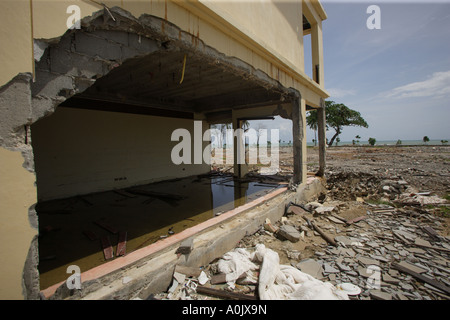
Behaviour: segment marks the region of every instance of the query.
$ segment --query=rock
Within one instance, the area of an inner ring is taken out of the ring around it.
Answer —
[[[334,211],[336,207],[332,206],[330,206],[324,207],[326,206],[322,206],[314,209],[314,213],[317,214],[325,214],[330,213]]]
[[[277,232],[277,235],[283,238],[292,242],[297,242],[300,240],[301,236],[301,235],[297,229],[292,226],[288,225],[282,225]]]
[[[371,290],[370,293],[371,298],[377,300],[392,300],[392,295],[388,293],[380,291],[381,290]]]

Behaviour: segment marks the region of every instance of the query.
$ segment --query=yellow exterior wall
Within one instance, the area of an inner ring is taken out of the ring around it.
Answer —
[[[32,72],[33,65],[32,61],[33,53],[33,45],[31,36],[32,32],[31,25],[31,17],[30,2],[22,0],[18,1],[8,0],[0,0],[0,55],[1,67],[0,78],[0,86],[4,85],[20,72]]]
[[[0,147],[0,184],[1,188],[0,197],[0,211],[2,223],[0,223],[0,233],[1,237],[0,254],[1,259],[0,268],[0,300],[23,299],[22,284],[24,265],[29,249],[31,241],[36,234],[37,236],[37,230],[31,227],[28,217],[28,211],[31,206],[36,203],[36,196],[35,179],[34,175],[22,167],[23,158],[20,152],[9,151]]]
[[[128,0],[104,1],[107,6],[120,6],[137,17],[144,13],[150,14],[166,19],[186,31],[200,38],[208,45],[227,55],[239,58],[276,79],[286,87],[293,87],[303,93],[309,90],[307,101],[317,105],[321,96],[327,95],[323,86],[319,86],[306,76],[304,72],[302,26],[302,13],[304,9],[315,10],[313,5],[305,6],[295,0],[277,0],[273,1],[263,0],[253,0],[246,2],[236,0],[230,1],[221,1],[203,0],[198,1]],[[36,39],[48,39],[60,37],[67,29],[67,21],[71,14],[66,12],[69,5],[75,4],[80,7],[82,18],[102,9],[102,7],[88,0],[1,0],[0,5],[1,40],[3,44],[0,50],[0,61],[11,61],[4,72],[0,75],[0,85],[4,84],[19,72],[33,72],[33,62],[31,35]],[[318,17],[317,12],[312,15]]]

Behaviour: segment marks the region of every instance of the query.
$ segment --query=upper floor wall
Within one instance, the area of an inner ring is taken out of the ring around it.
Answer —
[[[146,13],[162,18],[201,39],[206,44],[227,55],[236,57],[271,76],[285,86],[297,89],[313,104],[317,104],[318,98],[327,98],[323,78],[323,57],[321,29],[322,20],[326,19],[326,15],[320,3],[315,0],[222,0],[103,0],[107,7],[119,6],[128,11],[136,17]],[[0,39],[3,44],[0,48],[0,57],[3,62],[0,85],[3,85],[19,73],[26,72],[34,73],[34,47],[33,39],[49,39],[61,37],[78,16],[82,18],[104,8],[99,1],[89,0],[1,0],[0,5]],[[313,58],[313,66],[319,65],[319,70],[322,74],[321,79],[310,79],[305,73],[304,64],[303,35],[308,32],[312,34]],[[311,29],[303,31],[305,16]]]

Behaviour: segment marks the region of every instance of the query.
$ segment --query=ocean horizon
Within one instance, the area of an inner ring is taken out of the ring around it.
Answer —
[[[441,140],[445,140],[450,141],[449,139],[442,139],[430,140],[429,142],[425,143],[421,140],[404,140],[400,139],[402,143],[400,144],[403,145],[443,145],[441,141]],[[376,141],[375,145],[381,146],[382,145],[396,145],[398,140],[399,139],[395,140],[382,140]],[[347,145],[351,145],[354,143],[351,141],[342,141],[338,143],[338,146]],[[369,145],[368,141],[366,141],[360,140],[359,144],[356,145]],[[307,145],[310,146],[314,146],[314,142],[308,142]],[[289,145],[281,143],[280,146],[287,145]],[[449,143],[445,144],[449,146]],[[333,144],[336,145],[336,143]]]

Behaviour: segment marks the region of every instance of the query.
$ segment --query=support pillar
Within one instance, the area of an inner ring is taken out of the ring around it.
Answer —
[[[293,180],[293,184],[300,184],[306,182],[307,174],[306,157],[307,153],[306,146],[306,105],[305,100],[301,98],[300,94],[297,92],[293,101],[292,100],[292,104],[293,148],[294,167]]]
[[[325,103],[322,98],[321,101],[321,106],[318,110],[317,108],[318,128],[319,151],[319,169],[316,175],[322,177],[324,176],[326,164],[326,118],[325,107]]]
[[[311,38],[312,60],[312,68],[313,80],[319,84],[323,89],[324,85],[323,50],[322,22],[318,20],[316,24],[315,22],[311,27]]]
[[[238,118],[236,116],[233,111],[232,121],[233,131],[234,131],[233,138],[233,145],[234,153],[233,151],[234,161],[234,176],[239,178],[243,178],[248,172],[248,167],[245,161],[245,152],[244,135],[244,131],[242,128],[242,121]]]

